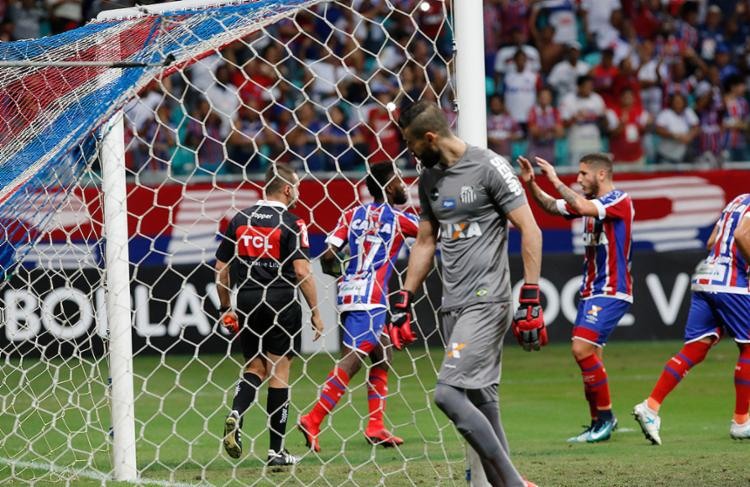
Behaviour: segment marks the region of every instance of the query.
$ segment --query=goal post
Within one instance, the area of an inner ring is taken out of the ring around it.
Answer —
[[[456,10],[454,23],[456,52],[456,95],[458,112],[457,125],[457,135],[470,144],[483,148],[487,148],[487,126],[484,47],[483,29],[476,26],[483,26],[483,0],[464,0]],[[467,480],[472,487],[484,487],[489,485],[480,458],[474,449],[466,443]]]

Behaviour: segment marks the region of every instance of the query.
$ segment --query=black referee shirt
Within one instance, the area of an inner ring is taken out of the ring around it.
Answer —
[[[283,289],[291,291],[296,290],[296,276],[292,261],[299,259],[309,259],[309,244],[306,226],[303,220],[289,212],[284,204],[274,201],[260,200],[257,204],[238,212],[231,220],[216,252],[216,259],[230,264],[230,284],[242,291],[261,291],[265,289]]]

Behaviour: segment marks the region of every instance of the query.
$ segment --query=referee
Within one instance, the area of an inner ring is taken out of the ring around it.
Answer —
[[[295,206],[298,195],[299,179],[294,170],[282,163],[269,166],[265,176],[265,199],[237,213],[230,222],[216,253],[216,271],[222,323],[234,332],[238,331],[245,362],[244,373],[236,388],[231,411],[225,420],[223,445],[230,457],[239,458],[242,452],[240,431],[244,413],[252,403],[262,382],[268,378],[267,412],[269,419],[270,444],[267,464],[272,467],[297,464],[300,460],[283,448],[289,406],[289,375],[292,358],[300,352],[301,310],[296,291],[300,289],[312,312],[312,323],[316,340],[322,335],[323,325],[317,305],[317,292],[309,260],[309,245],[305,222],[287,210]],[[237,292],[237,311],[231,308],[230,291],[233,287]]]

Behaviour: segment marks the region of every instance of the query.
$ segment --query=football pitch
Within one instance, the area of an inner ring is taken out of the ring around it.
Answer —
[[[391,377],[387,419],[406,443],[399,450],[369,447],[361,433],[367,411],[363,373],[352,379],[352,393],[343,398],[321,438],[322,453],[309,453],[295,469],[275,473],[262,467],[267,448],[264,414],[266,395],[264,388],[245,419],[243,458],[231,461],[220,448],[221,427],[238,372],[236,362],[217,355],[141,357],[135,359],[138,462],[143,478],[157,485],[179,484],[284,485],[464,485],[464,445],[448,421],[430,401],[442,352],[415,347],[410,354],[395,353],[394,368],[400,379]],[[506,346],[501,390],[502,416],[515,464],[525,476],[542,486],[750,486],[750,443],[730,440],[728,430],[734,403],[733,372],[737,354],[734,344],[725,340],[690,374],[666,402],[662,411],[662,447],[650,446],[629,414],[633,405],[646,397],[667,359],[681,347],[679,342],[617,342],[616,338],[604,352],[619,428],[608,443],[571,445],[564,439],[578,433],[588,420],[579,372],[565,343],[549,346],[541,353],[525,353],[517,346]],[[104,382],[107,376],[105,363],[69,366],[53,360],[54,368],[38,361],[24,361],[25,375],[14,369],[15,360],[7,358],[1,374],[3,389],[0,423],[0,485],[23,485],[34,479],[37,485],[101,485],[104,477],[98,472],[110,470],[108,443],[109,413]],[[320,356],[296,361],[290,418],[286,446],[294,455],[306,452],[302,437],[293,427],[300,410],[308,409],[332,364],[331,358]],[[58,385],[50,395],[43,393],[53,379]],[[96,451],[91,462],[85,461],[90,450]],[[98,378],[94,386],[85,377]],[[23,438],[37,437],[32,443]]]

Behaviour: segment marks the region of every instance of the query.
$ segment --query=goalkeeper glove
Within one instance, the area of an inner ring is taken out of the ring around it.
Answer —
[[[228,308],[225,310],[219,310],[223,311],[223,315],[222,320],[223,326],[229,330],[233,334],[237,334],[240,328],[238,320],[236,314]]]
[[[514,315],[512,329],[515,336],[525,351],[538,350],[548,342],[547,333],[543,317],[543,312],[540,303],[540,293],[539,286],[535,284],[524,284],[521,289],[520,296],[520,305]]]
[[[411,328],[412,314],[411,302],[413,299],[413,293],[405,290],[401,290],[390,297],[390,310],[391,320],[387,327],[387,332],[394,347],[398,350],[402,350],[404,346],[408,345],[416,340],[416,336]]]

